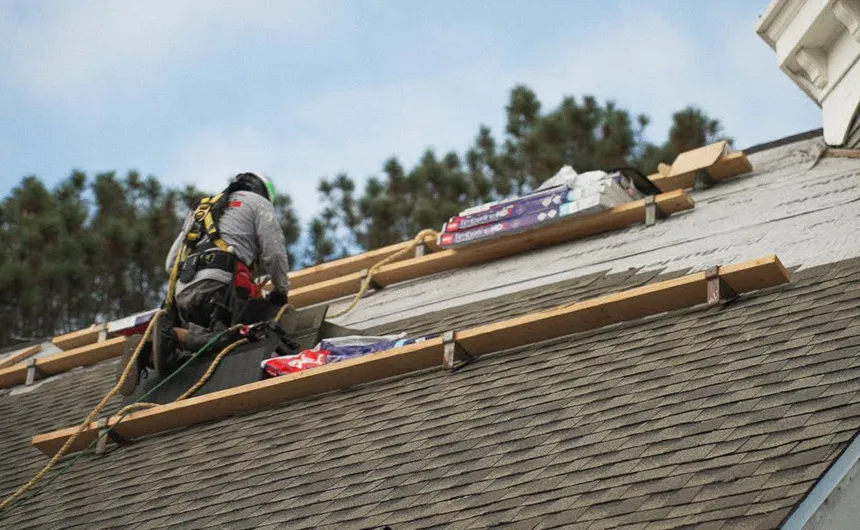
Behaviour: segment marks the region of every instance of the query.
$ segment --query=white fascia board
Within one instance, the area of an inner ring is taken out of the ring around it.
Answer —
[[[840,491],[843,484],[849,477],[857,474],[858,459],[860,461],[860,437],[855,437],[850,444],[829,468],[781,527],[780,530],[807,530],[817,527],[817,521],[826,515],[825,511],[828,507],[829,499]]]
[[[825,98],[822,103],[822,107],[824,118],[824,139],[827,144],[836,146],[844,143],[849,132],[851,124],[857,112],[858,104],[860,100],[860,65],[856,61],[846,73],[841,81]]]
[[[768,7],[756,27],[757,34],[776,52],[778,65],[801,89],[823,109],[825,141],[830,145],[841,145],[845,142],[853,119],[860,104],[860,9],[860,0],[774,0]]]

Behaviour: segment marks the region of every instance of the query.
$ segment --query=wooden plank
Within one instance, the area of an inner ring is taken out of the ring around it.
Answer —
[[[711,166],[727,153],[728,142],[721,141],[684,152],[677,156],[671,167],[669,178],[678,177],[691,174],[695,175],[697,171]]]
[[[383,379],[441,365],[443,350],[442,339],[437,338],[423,342],[298,373],[249,384],[130,414],[114,429],[121,437],[132,439],[198,423],[250,412],[287,401]],[[554,338],[610,324],[704,303],[707,299],[707,282],[704,271],[686,276],[563,306],[557,308],[462,331],[456,334],[458,342],[473,355],[483,355]],[[789,274],[775,255],[762,258],[721,268],[721,275],[726,283],[739,294],[790,282]],[[78,429],[74,427],[32,437],[32,444],[51,457]],[[97,435],[97,424],[90,424],[76,443],[74,451],[84,449]]]
[[[102,329],[102,326],[92,326],[92,327],[58,336],[52,339],[52,343],[59,348],[65,350],[70,350],[95,343],[98,341],[99,334]]]
[[[574,217],[534,230],[516,234],[506,237],[457,249],[444,250],[421,257],[392,263],[380,268],[374,279],[380,284],[386,285],[414,279],[445,271],[484,263],[501,258],[539,249],[644,222],[645,218],[645,201],[641,200],[619,205],[605,211],[589,215]],[[290,303],[296,307],[303,307],[355,294],[360,288],[361,278],[360,273],[353,273],[302,288],[292,289],[290,293]],[[658,207],[668,215],[695,207],[695,201],[681,189],[654,197]]]
[[[481,355],[502,349],[521,346],[551,338],[696,305],[707,301],[706,273],[703,272],[577,303],[564,307],[475,328],[457,334],[457,340],[472,355]],[[739,294],[786,283],[791,278],[776,256],[769,256],[752,261],[721,268],[721,275],[729,286]]]
[[[21,350],[1,360],[0,361],[0,369],[8,367],[25,360],[41,351],[41,343]]]
[[[9,367],[0,369],[0,388],[6,388],[17,385],[24,384],[26,377],[27,368],[25,363],[19,363]]]
[[[407,247],[412,242],[404,242],[373,250],[357,255],[314,266],[290,273],[291,290],[337,278],[349,274],[359,272],[364,269],[368,269],[375,264]],[[424,244],[434,251],[439,249],[435,237],[427,236],[424,240]],[[399,259],[408,259],[413,256],[407,255]]]
[[[723,180],[751,172],[753,168],[748,159],[743,152],[733,152],[721,158],[713,165],[707,169],[712,178],[716,180]]]
[[[752,171],[752,166],[745,154],[741,152],[733,152],[723,156],[710,165],[701,167],[694,171],[678,173],[674,172],[674,166],[672,175],[658,174],[652,175],[648,177],[661,191],[666,192],[674,190],[692,188],[698,169],[705,169],[715,181],[719,181],[735,177]]]
[[[124,349],[126,338],[121,336],[100,343],[92,344],[57,354],[37,359],[36,366],[40,372],[46,375],[54,375],[81,366],[88,366],[109,359],[120,356]],[[27,364],[22,362],[0,370],[0,388],[6,388],[11,386],[23,384],[26,380]]]
[[[853,158],[860,158],[860,149],[828,148],[823,155],[826,157]]]

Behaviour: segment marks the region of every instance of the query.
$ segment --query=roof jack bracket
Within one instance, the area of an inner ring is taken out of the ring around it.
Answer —
[[[693,190],[702,190],[710,188],[714,185],[714,181],[711,175],[704,169],[701,169],[696,172],[692,186]]]
[[[442,335],[444,352],[443,357],[443,367],[446,371],[453,372],[461,368],[475,359],[475,358],[466,351],[456,340],[455,335],[455,331],[447,331]],[[456,363],[460,361],[459,365]]]
[[[414,258],[419,258],[424,256],[429,253],[429,248],[426,244],[422,242],[415,247],[414,254]]]
[[[108,440],[110,440],[118,444],[124,443],[126,440],[108,427],[108,417],[103,417],[97,421],[97,441],[95,449],[95,455],[103,455],[106,451]]]
[[[362,285],[366,282],[369,275],[369,269],[362,269],[360,273],[361,283]],[[383,289],[383,286],[378,283],[374,278],[371,278],[370,283],[370,287],[377,291]]]
[[[645,220],[646,226],[651,226],[655,224],[657,219],[663,219],[667,217],[664,211],[656,203],[654,195],[649,195],[645,197]]]
[[[37,365],[37,358],[29,358],[26,365],[27,369],[25,383],[28,386],[33,384],[36,380],[41,378],[45,375],[42,371]]]
[[[719,265],[705,271],[705,276],[707,283],[707,301],[709,308],[719,304],[721,300],[730,301],[738,296],[735,292],[724,280],[719,273]]]

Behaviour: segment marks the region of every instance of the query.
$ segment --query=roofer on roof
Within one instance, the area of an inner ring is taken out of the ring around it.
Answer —
[[[184,359],[180,350],[196,351],[201,348],[218,332],[237,323],[250,324],[268,319],[271,311],[287,303],[289,264],[283,232],[276,218],[273,203],[275,197],[274,186],[267,177],[246,171],[235,176],[219,196],[203,198],[195,211],[189,214],[166,259],[166,270],[178,275],[175,286],[175,302],[166,304],[169,310],[153,331],[150,360],[139,357],[138,369],[132,371],[121,391],[125,395],[131,395],[136,387],[140,370],[150,363],[162,378],[173,371]],[[274,289],[265,304],[261,287],[254,282],[251,270],[259,262],[270,276]],[[128,342],[119,375],[136,347],[138,340]],[[210,349],[217,352],[221,345],[215,343]]]

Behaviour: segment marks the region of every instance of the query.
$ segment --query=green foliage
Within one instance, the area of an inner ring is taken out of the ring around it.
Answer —
[[[533,189],[565,165],[570,165],[580,172],[626,166],[637,167],[646,174],[654,173],[659,162],[671,162],[679,153],[721,139],[722,125],[697,108],[688,107],[674,114],[669,137],[663,145],[655,145],[645,140],[644,132],[650,121],[646,115],[631,116],[627,110],[619,108],[612,102],[600,103],[592,96],[564,98],[556,109],[544,113],[540,102],[532,89],[521,85],[512,89],[507,107],[505,135],[498,141],[487,126],[481,126],[473,144],[463,156],[451,151],[440,159],[433,150],[427,150],[415,167],[407,171],[395,157],[383,163],[381,175],[369,178],[361,194],[357,193],[354,181],[344,173],[331,180],[323,179],[318,189],[322,202],[322,210],[309,224],[309,247],[304,255],[306,263],[315,264],[355,252],[379,247],[409,239],[424,228],[435,228],[466,207],[513,195],[520,195]]]
[[[42,338],[88,326],[94,322],[114,319],[158,306],[164,295],[167,277],[164,265],[167,254],[185,216],[205,193],[192,187],[181,190],[166,189],[152,176],[144,178],[134,170],[123,177],[111,172],[97,174],[91,179],[82,172],[76,171],[49,191],[36,176],[26,177],[0,204],[0,239],[5,250],[0,255],[0,319],[4,324],[0,331],[0,346],[5,346],[21,338]],[[295,244],[299,237],[298,221],[289,196],[279,195],[274,204],[289,245]]]

